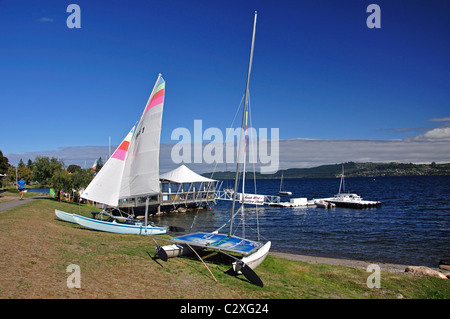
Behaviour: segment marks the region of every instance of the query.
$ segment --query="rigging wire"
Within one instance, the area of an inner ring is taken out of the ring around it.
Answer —
[[[256,159],[252,157],[253,167],[253,174],[254,190],[254,194],[257,194],[256,177],[256,166],[255,168]],[[257,233],[258,237],[258,241],[260,241],[259,222],[259,215],[258,213],[259,209],[258,205],[255,204],[256,213]],[[253,128],[252,119],[251,107],[250,98],[250,91],[248,94],[248,107],[249,111],[250,127]],[[255,156],[254,146],[252,149],[253,156]],[[255,144],[258,141],[254,141]],[[252,129],[250,133],[252,133]]]
[[[230,128],[233,128],[236,118],[241,108],[245,95],[242,96],[242,97],[239,105],[234,116],[233,120],[232,120]],[[213,171],[211,174],[210,178],[213,179],[213,176],[216,170],[218,164],[217,160],[216,162]],[[229,130],[226,135],[224,144],[228,143],[229,134],[231,133],[231,130]],[[227,170],[227,161],[225,160],[226,172]],[[233,139],[233,143],[234,145],[234,141]]]

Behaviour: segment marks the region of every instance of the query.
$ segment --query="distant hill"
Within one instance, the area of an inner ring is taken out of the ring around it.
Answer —
[[[405,176],[428,175],[450,175],[450,163],[440,164],[433,163],[429,164],[397,163],[398,162],[382,163],[365,162],[367,163],[350,162],[344,163],[345,177],[362,177],[366,176],[370,177],[379,176]],[[284,178],[317,178],[336,177],[341,175],[342,169],[342,164],[332,164],[330,165],[323,165],[311,168],[296,168],[281,170],[273,174],[264,174],[256,173],[256,178],[261,179],[268,179],[281,178],[282,171]],[[234,179],[236,172],[215,172],[212,178],[219,179]],[[253,172],[247,172],[247,176],[253,178]],[[203,176],[210,177],[212,173],[204,173]]]

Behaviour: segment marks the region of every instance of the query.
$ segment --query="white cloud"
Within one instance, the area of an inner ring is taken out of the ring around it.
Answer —
[[[308,139],[299,139],[279,140],[279,157],[280,169],[312,167],[327,164],[333,164],[351,161],[362,162],[390,162],[413,163],[450,162],[450,139],[442,139],[443,135],[450,137],[450,127],[445,127],[446,130],[425,133],[441,137],[437,138],[392,140]],[[38,156],[56,157],[64,161],[66,165],[74,164],[84,167],[90,167],[97,158],[101,156],[104,161],[108,154],[108,146],[85,146],[83,147],[64,147],[57,150],[40,152],[30,152],[19,154],[5,154],[11,164],[16,166],[20,158],[25,162]],[[172,162],[171,153],[174,143],[162,143],[160,149],[160,172],[164,173],[180,165]],[[188,167],[200,173],[215,171],[231,171],[235,170],[235,164],[219,163],[215,169],[215,163],[209,164],[204,163],[186,163]],[[254,165],[250,164],[246,168],[251,171]],[[255,168],[258,173],[260,164],[255,164]],[[116,146],[110,148],[114,151]]]
[[[413,139],[418,140],[439,140],[450,139],[450,126],[443,126],[435,128],[429,130],[423,134],[418,136]]]
[[[440,118],[433,118],[428,121],[441,122],[445,122],[450,121],[450,117],[444,117]]]

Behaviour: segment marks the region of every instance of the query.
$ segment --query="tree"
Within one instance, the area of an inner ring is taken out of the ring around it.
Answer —
[[[101,171],[100,170],[103,166],[104,165],[101,156],[97,161],[97,163],[95,171],[97,172]]]
[[[72,179],[72,184],[71,188],[77,191],[77,193],[82,189],[86,188],[92,180],[93,176],[90,169],[80,169],[78,170],[77,170],[71,175]]]
[[[71,193],[72,189],[71,184],[72,186],[72,182],[71,177],[67,171],[63,169],[59,170],[56,170],[52,175],[50,179],[50,181],[51,185],[55,188],[58,200],[60,200],[60,195],[61,191],[64,191],[68,193]]]
[[[0,149],[0,174],[8,174],[9,164],[8,158],[4,157],[2,152]],[[0,187],[3,187],[3,184],[7,185],[6,184],[7,178],[3,176],[0,176]]]
[[[16,168],[14,166],[10,165],[6,174],[7,174],[6,181],[3,181],[3,183],[7,184],[5,183],[11,184],[11,183],[15,185],[16,181]]]
[[[64,162],[53,157],[51,159],[48,157],[41,157],[37,156],[35,160],[33,167],[33,179],[44,185],[52,185],[51,180],[53,175],[57,172],[64,169]]]
[[[90,169],[82,169],[80,168],[71,173],[64,169],[56,171],[53,175],[51,179],[51,185],[57,190],[58,196],[58,200],[60,200],[59,192],[63,191],[71,195],[75,192],[77,194],[74,196],[78,196],[80,190],[86,188],[92,179],[92,175]]]
[[[9,166],[9,162],[8,158],[4,157],[2,152],[0,149],[0,174],[4,174],[7,173]]]
[[[30,169],[24,164],[22,160],[20,161],[18,166],[17,169],[18,180],[19,179],[22,177],[29,183],[32,179],[33,176],[32,173],[31,169]]]
[[[68,166],[67,171],[70,173],[74,173],[82,169],[81,168],[81,167],[77,165],[73,164],[72,164]]]
[[[30,159],[28,159],[27,164],[27,169],[28,167],[31,171],[32,170],[33,164],[32,160]]]

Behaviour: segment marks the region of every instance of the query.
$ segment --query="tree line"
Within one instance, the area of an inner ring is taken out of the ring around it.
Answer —
[[[433,162],[429,164],[399,163],[397,162],[381,163],[367,162],[363,163],[357,162],[348,162],[337,164],[321,165],[316,167],[308,168],[292,168],[280,170],[273,174],[262,174],[256,171],[255,178],[260,179],[279,179],[283,173],[283,178],[325,178],[340,177],[342,173],[342,165],[344,165],[345,173],[345,177],[388,176],[407,176],[430,175],[450,175],[450,163],[437,163]],[[204,173],[203,176],[216,179],[235,179],[235,172],[226,172]],[[247,178],[253,178],[253,172],[247,172]]]
[[[72,195],[73,193],[78,194],[80,190],[86,188],[93,178],[103,165],[101,157],[97,160],[97,164],[95,170],[91,168],[84,169],[77,165],[69,165],[67,169],[63,161],[53,157],[53,158],[37,156],[34,161],[28,160],[26,165],[21,159],[16,167],[10,164],[0,149],[0,179],[0,183],[2,187],[7,187],[16,183],[16,170],[17,172],[17,179],[24,178],[29,186],[31,183],[38,184],[44,187],[50,187],[55,189],[58,198],[59,200],[61,191]]]

